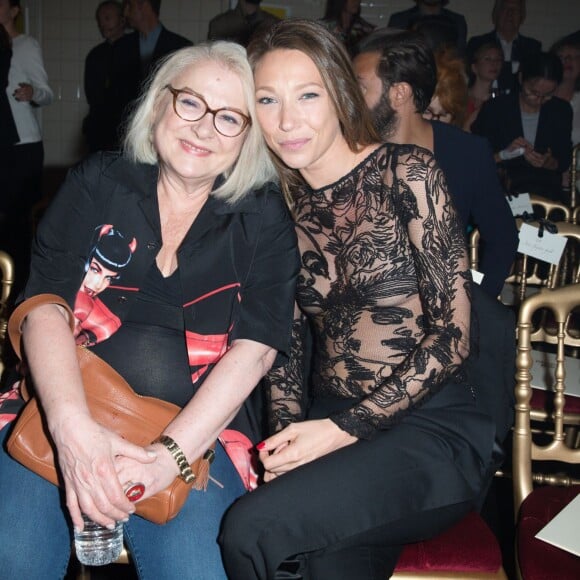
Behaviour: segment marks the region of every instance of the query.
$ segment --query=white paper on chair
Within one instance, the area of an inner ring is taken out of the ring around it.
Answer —
[[[556,355],[552,353],[535,350],[531,351],[533,363],[531,371],[532,377],[532,387],[544,390],[553,390],[555,382],[554,374],[556,365]],[[566,388],[566,395],[580,397],[580,359],[572,357],[566,356],[564,361],[566,374],[565,382]]]
[[[574,554],[580,557],[580,535],[579,531],[580,513],[580,495],[578,495],[543,528],[538,533],[535,537],[544,541]]]
[[[532,216],[534,212],[529,193],[519,193],[516,197],[516,195],[507,196],[507,200],[512,212],[513,216],[516,217],[522,216],[526,213]]]
[[[567,241],[566,237],[550,233],[544,229],[542,237],[539,236],[539,228],[523,222],[520,228],[518,252],[522,253],[552,264],[558,264],[564,250]]]

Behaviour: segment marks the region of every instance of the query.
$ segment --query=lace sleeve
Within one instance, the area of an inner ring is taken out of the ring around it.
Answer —
[[[389,428],[426,397],[436,392],[456,372],[469,353],[470,302],[469,287],[470,276],[465,242],[459,217],[450,201],[443,175],[428,152],[415,148],[400,149],[384,173],[385,184],[394,204],[394,219],[400,221],[401,231],[407,235],[418,284],[420,311],[414,313],[423,334],[402,362],[394,368],[392,373],[356,406],[331,416],[332,420],[344,430],[360,438],[370,438],[378,430]]]
[[[304,348],[307,332],[307,325],[306,318],[296,305],[292,327],[291,348],[289,358],[285,365],[273,369],[265,376],[264,381],[266,392],[269,428],[271,433],[278,432],[292,422],[304,420],[306,391],[305,384],[304,369],[305,361]]]

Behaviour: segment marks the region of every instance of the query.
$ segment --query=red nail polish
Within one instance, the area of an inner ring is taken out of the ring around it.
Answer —
[[[257,443],[256,445],[256,449],[258,450],[262,450],[264,449],[266,445],[264,441]]]

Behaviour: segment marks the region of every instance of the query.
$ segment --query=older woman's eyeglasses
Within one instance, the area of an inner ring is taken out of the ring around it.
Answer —
[[[217,132],[226,137],[236,137],[240,135],[251,122],[251,118],[240,111],[236,109],[226,107],[212,110],[202,96],[188,89],[176,89],[170,85],[163,87],[167,89],[173,94],[173,106],[175,114],[185,121],[194,122],[203,118],[207,113],[211,113],[213,117],[213,124]]]
[[[440,121],[446,123],[450,123],[453,118],[452,114],[444,110],[439,111],[435,111],[429,107],[428,107],[423,114],[424,119]]]

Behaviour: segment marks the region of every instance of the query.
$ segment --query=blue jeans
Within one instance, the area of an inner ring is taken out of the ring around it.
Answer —
[[[226,509],[245,491],[238,474],[219,442],[216,446],[216,456],[211,468],[211,476],[224,485],[223,489],[210,480],[207,491],[193,491],[177,517],[164,526],[156,525],[137,516],[131,516],[124,529],[125,539],[135,563],[139,577],[143,580],[172,580],[176,578],[208,580],[226,580],[217,539],[221,520]],[[0,433],[0,553],[1,576],[3,580],[19,580],[24,578],[50,580],[64,578],[70,556],[72,530],[62,491],[10,458],[4,447],[4,440],[10,428],[9,424]]]

